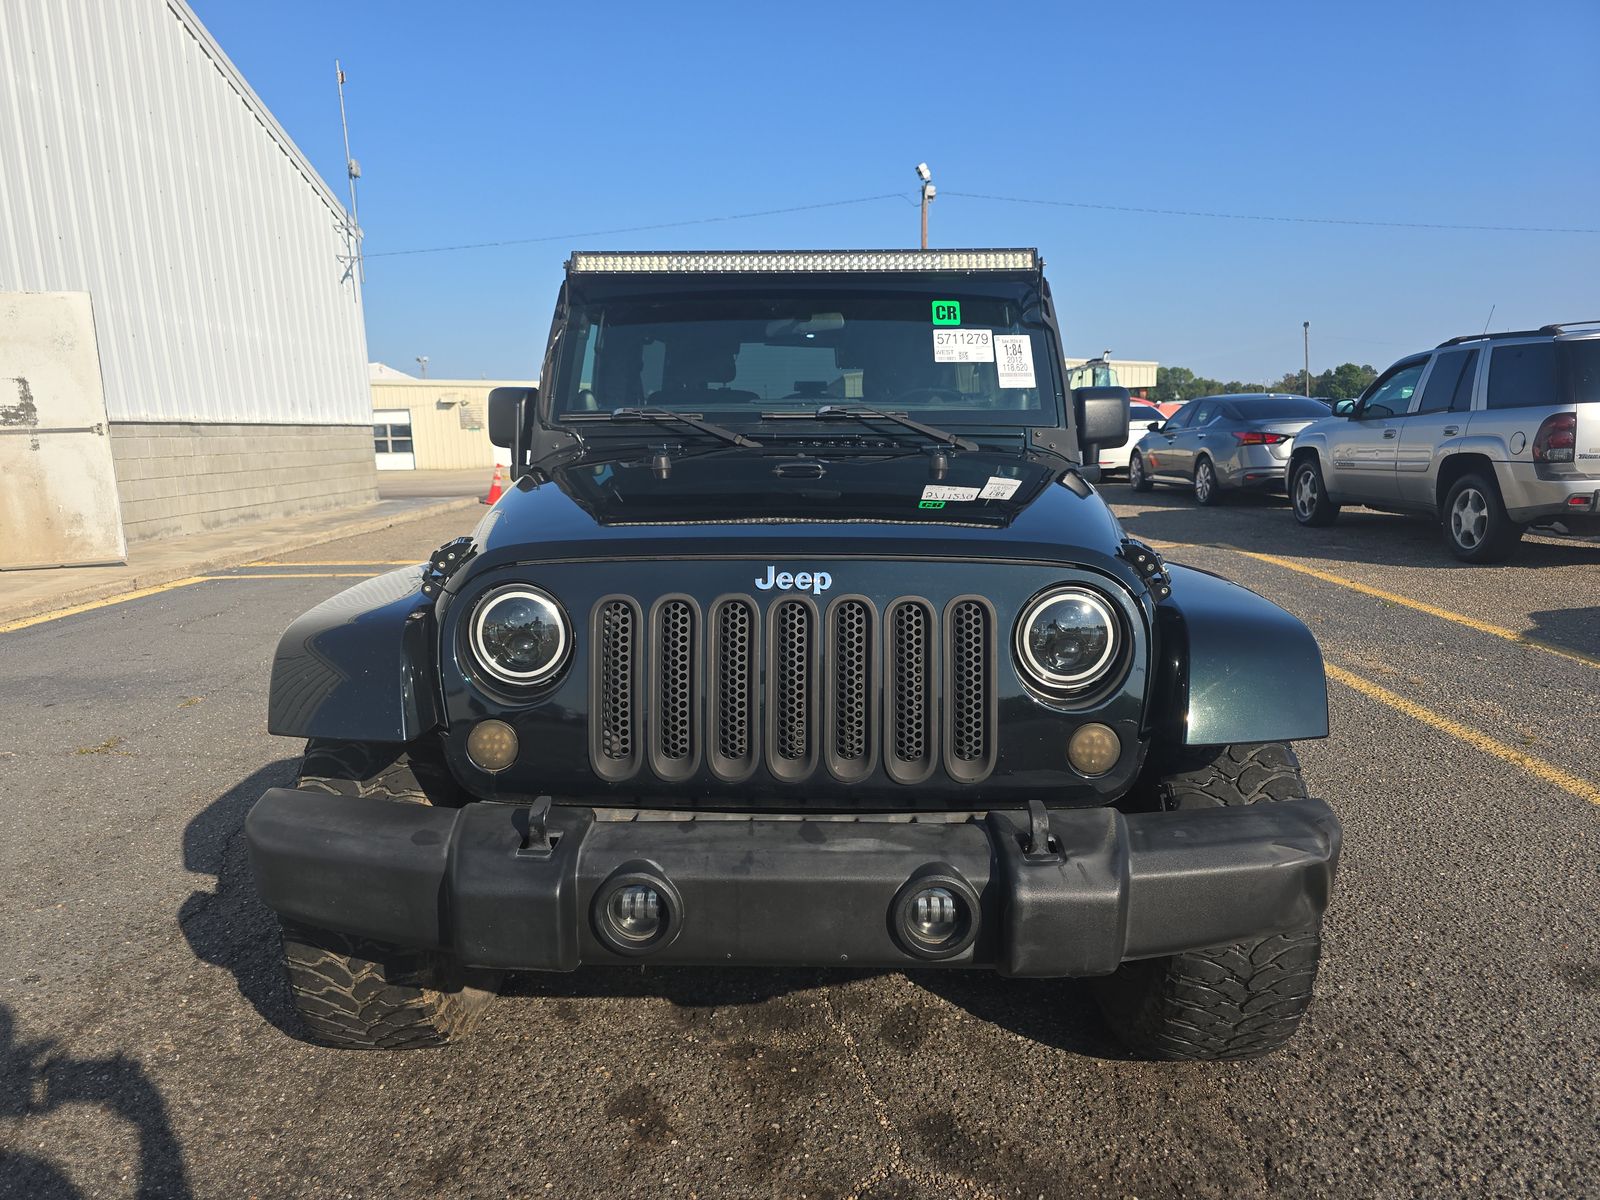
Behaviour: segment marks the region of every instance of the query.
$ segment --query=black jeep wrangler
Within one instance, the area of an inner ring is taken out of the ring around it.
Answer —
[[[1124,533],[1094,488],[1096,448],[1126,441],[1127,392],[1111,387],[1064,391],[1062,345],[1041,261],[1033,250],[778,253],[576,253],[567,265],[537,389],[500,389],[490,398],[490,437],[511,452],[513,484],[468,538],[327,600],[284,634],[271,675],[270,730],[309,740],[297,788],[267,791],[246,822],[259,893],[281,919],[288,985],[308,1030],[341,1047],[431,1045],[466,1029],[504,971],[572,971],[581,964],[740,964],[993,969],[1006,976],[1092,976],[1107,1021],[1137,1054],[1174,1058],[1246,1058],[1284,1044],[1309,1004],[1341,832],[1328,806],[1307,796],[1289,740],[1327,736],[1326,692],[1320,650],[1303,624],[1240,586],[1172,564]]]

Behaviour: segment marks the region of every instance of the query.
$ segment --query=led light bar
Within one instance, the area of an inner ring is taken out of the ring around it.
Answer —
[[[574,252],[567,265],[573,273],[726,273],[953,271],[1008,271],[1033,270],[1039,265],[1035,249],[957,249],[949,250],[808,251],[635,253],[631,252]]]

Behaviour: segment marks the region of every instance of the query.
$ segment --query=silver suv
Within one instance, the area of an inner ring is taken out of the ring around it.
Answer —
[[[1286,485],[1296,519],[1308,527],[1331,524],[1343,504],[1434,515],[1441,522],[1445,540],[1457,557],[1470,562],[1500,561],[1509,556],[1528,525],[1562,521],[1571,532],[1600,533],[1600,322],[1581,322],[1529,331],[1452,338],[1432,351],[1405,358],[1377,378],[1356,401],[1336,405],[1335,416],[1312,423],[1298,434],[1286,471]]]

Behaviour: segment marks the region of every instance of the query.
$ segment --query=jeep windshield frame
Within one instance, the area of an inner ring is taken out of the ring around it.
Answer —
[[[1016,445],[1031,430],[1071,431],[1073,420],[1049,290],[1039,269],[1034,270],[570,275],[563,286],[544,366],[537,416],[543,428],[595,438],[623,432],[601,418],[611,410],[646,407],[677,412],[763,439],[803,437],[798,420],[829,404],[883,409],[973,438],[998,437]],[[939,329],[1027,336],[1035,386],[1002,386],[993,343],[978,346],[972,362],[936,361],[935,336]],[[960,325],[934,324],[934,303],[960,304]],[[860,439],[884,439],[863,425]],[[829,435],[852,437],[837,425]]]

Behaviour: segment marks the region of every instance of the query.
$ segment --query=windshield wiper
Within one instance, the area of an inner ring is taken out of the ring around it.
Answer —
[[[903,415],[861,406],[826,405],[817,409],[812,415],[817,420],[851,419],[863,421],[885,420],[915,431],[946,445],[965,450],[974,451],[980,449],[976,443],[947,431],[920,422]]]
[[[747,448],[760,448],[762,443],[736,432],[682,413],[660,408],[619,408],[609,413],[608,420],[618,423],[643,421],[673,423],[688,427],[717,438],[730,444]]]

